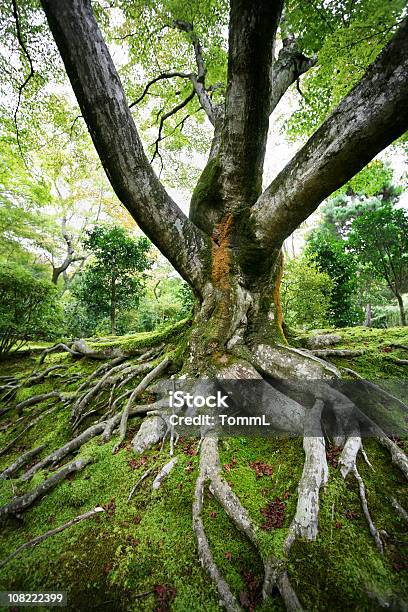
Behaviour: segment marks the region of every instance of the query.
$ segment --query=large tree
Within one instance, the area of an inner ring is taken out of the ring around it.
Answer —
[[[245,378],[292,379],[279,387],[288,395],[269,385],[265,411],[283,429],[304,433],[305,466],[299,489],[297,509],[284,549],[287,554],[295,538],[316,539],[320,488],[327,480],[328,472],[320,423],[324,404],[337,406],[339,422],[347,421],[340,460],[342,475],[355,474],[366,517],[379,552],[384,548],[368,511],[364,485],[357,469],[356,457],[361,447],[358,418],[353,420],[353,403],[325,381],[338,377],[338,369],[309,352],[291,348],[285,338],[279,297],[283,241],[329,196],[363,168],[377,154],[405,132],[408,125],[408,23],[396,9],[387,24],[389,42],[356,83],[350,90],[284,169],[263,189],[263,169],[270,116],[285,93],[317,60],[296,49],[289,12],[293,10],[303,41],[307,41],[308,22],[301,8],[308,3],[289,2],[284,21],[282,0],[230,0],[227,73],[224,86],[209,80],[204,46],[193,24],[167,10],[192,3],[149,2],[150,18],[166,13],[166,23],[157,26],[182,32],[192,47],[197,69],[188,73],[177,71],[156,74],[155,83],[170,78],[181,79],[191,90],[174,112],[197,100],[213,127],[213,139],[207,164],[194,190],[188,218],[178,207],[156,175],[146,155],[123,86],[89,0],[41,0],[44,11],[99,157],[117,196],[143,230],[195,292],[198,303],[182,365],[177,356],[167,356],[133,391],[121,414],[88,431],[91,436],[105,428],[105,440],[119,424],[122,441],[135,398],[155,376],[159,376],[172,362],[190,376],[207,375],[206,392],[213,378]],[[197,536],[199,557],[215,582],[226,609],[235,611],[239,605],[214,563],[201,516],[205,483],[211,480],[211,490],[239,529],[260,549],[265,566],[264,597],[269,596],[277,585],[289,609],[300,609],[300,603],[290,583],[284,561],[264,552],[259,535],[240,501],[220,472],[215,438],[205,437],[201,445],[201,461],[193,508],[193,527]],[[138,453],[163,437],[163,404],[154,404],[162,418],[151,413],[137,432],[133,446]],[[289,396],[298,378],[317,378],[314,408],[309,410]],[[340,19],[347,25],[350,10],[335,2],[321,5],[331,29],[333,20]],[[395,463],[408,475],[408,462],[396,444],[383,437]],[[208,20],[214,25],[224,2],[209,3]],[[73,409],[76,424],[89,400],[78,398]],[[127,21],[146,3],[128,2],[125,11]],[[154,151],[163,139],[163,124],[175,113],[161,113],[160,132]],[[361,23],[365,24],[360,3],[351,3]],[[276,54],[278,28],[284,38],[282,49]],[[87,350],[78,344],[68,349],[76,355]],[[130,37],[143,38],[136,23]],[[160,36],[148,39],[154,48]],[[208,56],[217,59],[213,45]]]
[[[235,0],[230,3],[228,67],[225,101],[217,105],[213,104],[206,85],[206,69],[201,45],[190,23],[178,20],[174,25],[190,34],[197,63],[197,73],[189,75],[193,91],[214,127],[214,136],[208,162],[193,193],[189,218],[184,215],[159,181],[147,159],[119,77],[89,2],[79,1],[69,3],[54,0],[42,2],[49,24],[94,143],[115,192],[143,230],[191,286],[201,303],[190,345],[193,359],[200,370],[201,357],[227,350],[246,354],[256,366],[276,374],[276,361],[285,360],[287,376],[295,372],[303,361],[308,364],[310,376],[325,377],[326,366],[281,346],[285,343],[279,299],[279,283],[282,265],[281,247],[285,238],[318,207],[323,200],[360,170],[380,151],[401,135],[407,129],[408,21],[404,20],[386,47],[369,67],[364,76],[270,185],[262,192],[262,174],[270,115],[287,89],[312,62],[293,52],[293,40],[287,40],[277,59],[274,52],[277,33],[282,13],[282,3],[265,1],[255,3]]]

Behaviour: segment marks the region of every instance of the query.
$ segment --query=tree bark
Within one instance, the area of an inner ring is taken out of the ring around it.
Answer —
[[[406,326],[406,317],[404,305],[402,295],[398,292],[396,292],[396,296],[398,303],[400,314],[400,318],[401,326]]]
[[[392,39],[369,68],[362,79],[343,100],[335,110],[263,193],[253,208],[252,217],[256,236],[266,247],[280,247],[282,243],[319,205],[324,199],[345,183],[360,170],[378,153],[406,131],[408,127],[408,19],[405,19]]]
[[[112,335],[116,335],[116,279],[112,278],[111,283],[111,312],[110,316],[111,324],[111,333]]]
[[[364,326],[367,327],[371,327],[372,323],[372,309],[371,304],[369,301],[366,305],[365,313],[365,317]]]

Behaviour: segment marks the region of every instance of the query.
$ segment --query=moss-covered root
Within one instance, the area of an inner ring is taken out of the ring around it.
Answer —
[[[40,497],[56,486],[56,485],[71,474],[82,470],[87,465],[94,460],[90,457],[82,459],[79,459],[67,465],[40,484],[39,486],[19,497],[15,497],[12,501],[0,508],[0,520],[11,514],[17,514],[29,507]]]
[[[360,450],[366,459],[365,453],[363,451],[362,441],[358,431],[356,430],[353,435],[348,437],[344,445],[339,461],[341,474],[344,479],[351,473],[352,473],[357,481],[362,508],[368,524],[370,532],[375,540],[376,546],[380,554],[384,553],[383,546],[380,535],[373,521],[369,511],[364,482],[357,468],[357,457]]]
[[[196,482],[192,513],[193,528],[197,541],[198,553],[201,564],[208,573],[215,584],[224,606],[227,612],[236,612],[241,609],[237,601],[215,563],[211,551],[206,535],[202,518],[202,514],[204,493],[207,476],[207,468],[204,459],[205,455],[201,454],[202,459],[200,463],[200,472]]]
[[[272,556],[263,557],[257,534],[257,530],[239,499],[222,476],[218,448],[218,439],[214,436],[207,436],[202,439],[200,462],[200,469],[193,506],[193,525],[197,540],[200,559],[203,565],[215,583],[226,607],[231,604],[236,605],[235,599],[230,600],[231,594],[226,584],[213,560],[205,534],[201,518],[202,502],[205,483],[208,481],[210,491],[240,531],[245,534],[258,551],[263,559],[265,574],[263,589],[264,600],[271,596],[273,588],[277,585],[287,610],[303,610],[290,581],[284,565],[281,561]]]
[[[167,356],[155,367],[149,371],[132,392],[127,403],[122,413],[120,422],[119,431],[120,435],[117,444],[113,447],[113,452],[117,451],[124,440],[126,435],[128,418],[131,407],[137,397],[141,395],[151,383],[154,380],[160,376],[171,364],[171,361]]]

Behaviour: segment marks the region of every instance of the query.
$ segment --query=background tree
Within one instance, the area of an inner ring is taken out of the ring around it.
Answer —
[[[286,260],[281,289],[283,316],[285,323],[291,326],[307,329],[314,329],[331,325],[330,311],[332,307],[331,296],[335,284],[327,272],[320,271],[318,266],[312,258],[304,256],[293,259]]]
[[[384,205],[381,209],[364,213],[353,221],[348,242],[348,246],[354,253],[358,254],[375,275],[385,280],[389,288],[398,301],[400,312],[401,325],[406,326],[406,318],[403,301],[402,294],[408,287],[408,213],[402,209],[396,209],[389,205]]]
[[[61,311],[58,305],[58,295],[52,283],[43,277],[32,273],[25,267],[14,263],[0,265],[0,358],[11,351],[16,350],[30,340],[49,340],[56,336],[62,324]]]
[[[319,270],[326,273],[331,278],[330,307],[328,313],[328,317],[331,324],[338,327],[346,327],[357,323],[362,318],[357,306],[357,263],[353,255],[347,251],[345,241],[333,236],[329,230],[323,228],[312,233],[307,244],[306,253],[316,264]]]
[[[152,263],[148,256],[151,245],[147,238],[141,237],[135,239],[129,236],[123,228],[119,226],[107,227],[99,226],[90,231],[84,242],[84,246],[93,256],[93,261],[80,273],[78,280],[72,292],[88,309],[98,315],[109,315],[112,335],[116,335],[117,317],[118,311],[137,305],[140,299],[143,289],[145,276],[144,272],[150,267]]]

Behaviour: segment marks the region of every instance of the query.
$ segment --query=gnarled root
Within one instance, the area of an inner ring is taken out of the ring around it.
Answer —
[[[67,455],[71,452],[77,449],[104,430],[105,424],[103,423],[97,423],[87,429],[78,436],[71,440],[60,448],[53,452],[37,463],[21,476],[21,481],[28,481],[36,472],[50,464],[56,464]]]
[[[193,524],[197,539],[200,559],[214,581],[226,607],[237,605],[236,601],[215,564],[211,554],[201,518],[203,494],[205,483],[209,480],[209,489],[239,530],[244,533],[256,548],[260,551],[256,529],[239,499],[222,476],[218,451],[218,442],[216,437],[207,436],[202,439],[199,476],[197,480],[195,496],[193,507]],[[263,588],[264,599],[270,596],[274,587],[277,586],[288,610],[302,610],[301,605],[287,575],[283,562],[273,557],[263,558],[265,570],[265,576]]]
[[[41,445],[23,454],[12,464],[7,468],[0,473],[0,478],[4,479],[9,478],[12,476],[31,459],[40,453],[45,447],[45,445]]]
[[[357,459],[358,453],[362,448],[362,441],[356,430],[354,434],[347,439],[339,460],[341,474],[344,479],[348,476],[349,473],[352,473],[356,479],[359,487],[359,492],[362,508],[368,524],[370,532],[375,540],[376,546],[381,555],[383,552],[383,545],[378,531],[371,517],[368,506],[364,482],[359,473],[357,467]]]
[[[318,531],[318,521],[320,488],[327,483],[328,475],[324,436],[321,430],[321,416],[324,405],[322,399],[317,399],[312,409],[306,412],[305,419],[303,445],[305,456],[305,461],[302,476],[298,488],[298,500],[296,513],[291,525],[285,547],[288,553],[295,539],[299,537],[310,541],[316,539]],[[320,431],[320,435],[316,434]]]
[[[200,473],[197,479],[196,484],[192,512],[193,528],[197,541],[198,553],[201,564],[206,569],[216,586],[224,606],[228,612],[236,612],[240,610],[238,603],[216,565],[214,561],[205,531],[202,518],[202,513],[205,484],[207,477],[207,470],[203,460],[200,464]]]
[[[71,474],[79,471],[94,460],[90,456],[89,458],[76,460],[67,465],[47,479],[36,488],[19,497],[14,498],[12,501],[0,508],[0,519],[4,519],[8,514],[17,514],[23,511],[34,503],[38,498],[42,496],[57,485],[61,481]]]
[[[96,514],[104,511],[103,507],[97,506],[92,510],[80,515],[58,527],[48,531],[36,537],[20,546],[5,558],[0,561],[0,568],[4,567],[6,564],[18,555],[25,549],[34,547],[49,537],[55,535],[76,524],[94,516]]]
[[[166,358],[162,361],[144,377],[131,394],[123,412],[121,418],[119,432],[120,430],[120,435],[118,443],[114,446],[113,453],[117,450],[125,438],[126,434],[127,424],[130,409],[135,400],[150,384],[154,380],[160,376],[167,368],[171,363],[170,358]]]
[[[178,460],[178,457],[173,457],[160,471],[159,473],[154,480],[152,484],[152,488],[155,490],[159,489],[163,480],[167,477],[176,464]]]

